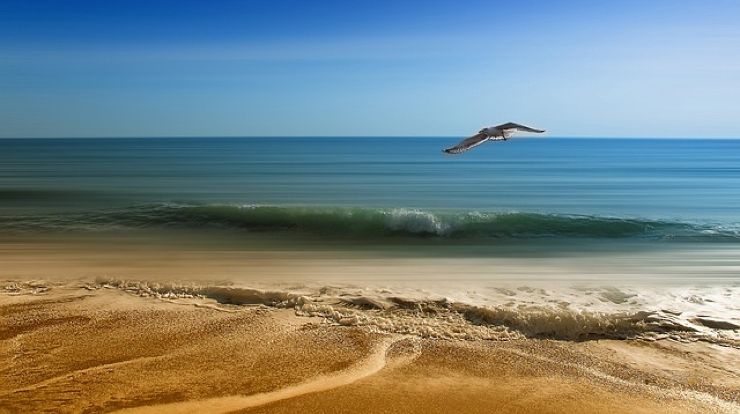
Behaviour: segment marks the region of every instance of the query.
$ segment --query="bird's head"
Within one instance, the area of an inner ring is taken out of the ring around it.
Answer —
[[[488,132],[489,128],[484,128],[479,131],[479,134],[487,134],[488,136]]]

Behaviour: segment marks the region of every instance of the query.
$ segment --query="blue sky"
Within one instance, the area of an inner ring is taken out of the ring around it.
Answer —
[[[740,137],[740,2],[734,1],[467,1],[141,1],[109,2],[4,0],[0,5],[0,137],[127,136],[465,135],[487,125],[511,120],[546,128],[554,136],[705,137]]]

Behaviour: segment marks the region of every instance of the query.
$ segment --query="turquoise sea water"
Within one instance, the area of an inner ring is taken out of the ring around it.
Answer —
[[[6,231],[89,231],[97,228],[224,227],[243,233],[294,232],[322,237],[380,238],[398,236],[484,240],[507,238],[636,238],[652,240],[740,241],[740,140],[601,139],[527,138],[487,144],[459,156],[444,155],[440,149],[455,143],[457,138],[360,137],[270,138],[201,138],[71,139],[0,139],[0,228]]]

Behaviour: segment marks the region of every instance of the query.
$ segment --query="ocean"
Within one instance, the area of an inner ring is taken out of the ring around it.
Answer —
[[[602,139],[526,138],[490,143],[455,157],[441,152],[458,138],[287,137],[281,138],[0,139],[0,278],[11,281],[7,289],[39,289],[23,280],[72,280],[73,286],[120,288],[140,295],[173,298],[201,297],[232,305],[305,306],[304,312],[346,323],[350,314],[355,322],[383,332],[425,332],[431,313],[409,317],[409,309],[435,308],[441,314],[462,312],[471,321],[440,326],[439,337],[479,336],[496,339],[510,334],[567,339],[602,337],[701,340],[737,347],[740,313],[740,140],[676,139]]]
[[[505,238],[638,238],[659,241],[675,240],[740,242],[740,140],[680,139],[589,139],[540,138],[494,142],[458,156],[447,156],[440,151],[458,138],[378,137],[304,137],[300,138],[137,138],[111,139],[0,139],[0,227],[7,230],[88,229],[99,227],[232,226],[243,232],[289,231],[319,236],[376,237],[473,238],[481,242]]]

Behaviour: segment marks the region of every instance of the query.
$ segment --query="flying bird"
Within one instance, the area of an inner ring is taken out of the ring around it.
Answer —
[[[456,145],[452,147],[442,150],[446,153],[451,154],[458,154],[467,151],[488,141],[508,140],[514,133],[519,131],[523,132],[542,133],[546,131],[529,127],[512,122],[508,122],[500,125],[481,129],[478,134],[465,139]]]

